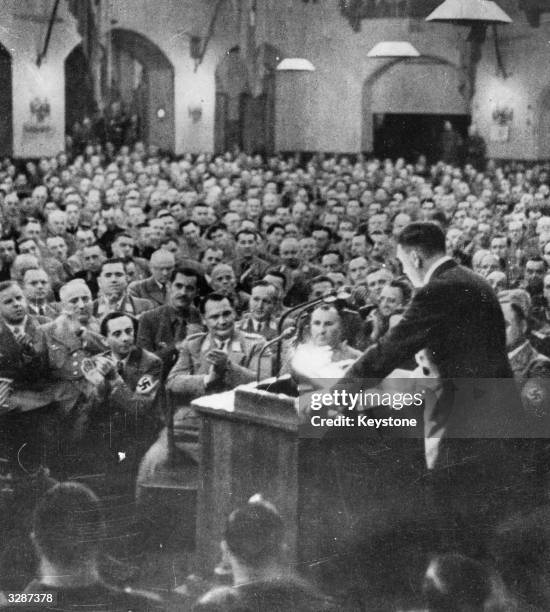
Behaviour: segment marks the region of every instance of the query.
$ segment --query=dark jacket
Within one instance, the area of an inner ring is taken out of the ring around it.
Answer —
[[[146,299],[151,301],[156,305],[165,305],[166,301],[166,294],[161,289],[156,281],[151,277],[146,279],[130,283],[128,290],[128,295],[138,298]]]
[[[177,354],[176,344],[190,334],[199,332],[203,330],[200,314],[196,308],[190,307],[188,319],[181,319],[174,308],[169,305],[163,305],[143,313],[139,322],[137,345],[157,355],[163,361],[163,373],[165,377],[175,362]]]

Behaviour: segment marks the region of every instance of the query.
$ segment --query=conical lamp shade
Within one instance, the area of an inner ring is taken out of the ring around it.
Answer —
[[[421,55],[418,51],[411,43],[404,41],[384,41],[377,44],[368,52],[367,57],[374,58],[383,58],[418,57]]]
[[[445,0],[442,4],[435,9],[426,19],[426,21],[446,22],[458,25],[491,24],[507,24],[512,23],[512,19],[492,0]]]
[[[315,71],[315,67],[309,60],[302,58],[285,58],[277,65],[276,70],[281,71],[306,71],[310,72]]]

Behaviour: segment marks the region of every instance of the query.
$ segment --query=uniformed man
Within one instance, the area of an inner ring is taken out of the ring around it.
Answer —
[[[94,447],[97,442],[106,452],[104,458],[116,464],[123,463],[125,468],[133,472],[158,431],[161,413],[160,401],[162,396],[160,385],[162,370],[162,360],[155,355],[135,345],[137,320],[125,312],[117,311],[106,315],[101,323],[101,333],[110,350],[94,358],[94,370],[88,378],[92,382],[98,402],[97,408],[92,415],[90,427],[92,431],[88,438]],[[131,485],[133,488],[135,479],[131,478]]]
[[[200,308],[208,332],[194,334],[183,340],[179,346],[179,358],[169,374],[166,387],[173,395],[176,402],[176,413],[174,417],[175,442],[178,449],[193,462],[197,463],[199,459],[199,418],[189,404],[198,397],[232,389],[238,385],[255,381],[259,354],[266,341],[260,336],[236,330],[235,325],[236,314],[231,299],[223,294],[211,293],[204,298]],[[138,485],[153,480],[167,458],[167,439],[166,430],[162,431],[159,438],[147,453],[140,467]],[[270,374],[271,358],[267,356],[262,361],[262,377]]]
[[[45,333],[48,346],[52,391],[55,399],[59,404],[63,416],[66,439],[75,442],[83,436],[93,408],[89,388],[83,372],[83,361],[106,351],[107,347],[101,336],[94,331],[94,322],[91,316],[92,298],[91,291],[83,280],[75,279],[60,288],[60,298],[62,314],[42,327]]]

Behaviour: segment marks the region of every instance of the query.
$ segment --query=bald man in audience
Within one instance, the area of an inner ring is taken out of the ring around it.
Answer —
[[[149,300],[159,307],[167,303],[168,287],[171,276],[176,264],[173,254],[168,251],[160,248],[151,255],[150,264],[151,276],[141,281],[135,281],[130,284],[128,288],[128,294],[135,297]]]
[[[43,326],[48,347],[49,361],[51,369],[50,376],[55,400],[59,404],[66,430],[67,442],[77,442],[84,434],[92,407],[84,373],[87,359],[104,352],[107,347],[99,333],[98,323],[92,318],[92,295],[86,283],[81,278],[65,284],[60,291],[61,314],[51,322]]]

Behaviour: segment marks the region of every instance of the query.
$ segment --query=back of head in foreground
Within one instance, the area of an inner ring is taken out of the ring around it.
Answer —
[[[105,538],[105,524],[99,500],[95,494],[84,485],[74,482],[64,482],[56,485],[46,492],[36,507],[34,515],[32,537],[42,562],[46,561],[54,566],[65,569],[70,573],[83,566],[87,566],[94,573],[97,562],[100,542]]]
[[[214,589],[201,598],[197,604],[196,610],[221,610],[265,612],[288,610],[310,612],[334,609],[330,600],[319,593],[307,582],[291,574],[284,560],[284,523],[276,508],[259,495],[254,495],[247,504],[231,513],[226,524],[222,546],[226,558],[230,563],[233,574],[235,587]]]

